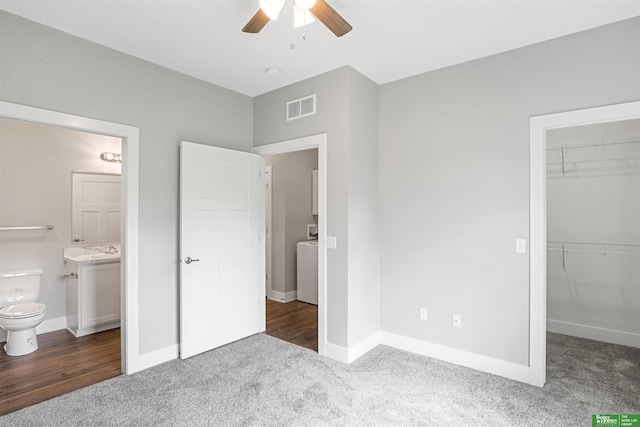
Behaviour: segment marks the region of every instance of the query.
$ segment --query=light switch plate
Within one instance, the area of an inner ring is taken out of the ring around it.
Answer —
[[[526,240],[524,239],[516,239],[515,244],[515,252],[518,253],[525,254],[526,252]]]
[[[327,236],[326,240],[327,248],[330,249],[336,249],[337,247],[337,237],[335,236]]]

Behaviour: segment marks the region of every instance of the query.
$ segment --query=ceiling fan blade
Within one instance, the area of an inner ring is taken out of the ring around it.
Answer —
[[[314,6],[309,9],[309,11],[338,37],[340,37],[352,30],[352,26],[341,16],[324,0],[317,0]]]
[[[265,25],[270,21],[269,17],[260,9],[258,11],[245,26],[241,31],[248,33],[256,33],[260,32]]]

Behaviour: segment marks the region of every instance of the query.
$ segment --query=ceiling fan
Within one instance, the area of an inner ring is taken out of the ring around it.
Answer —
[[[317,18],[321,22],[338,37],[345,36],[353,27],[324,0],[294,0],[294,22],[296,27],[313,22],[313,17]],[[258,33],[271,20],[276,20],[280,11],[284,5],[285,0],[260,0],[260,8],[256,14],[252,17],[241,31],[248,33]]]

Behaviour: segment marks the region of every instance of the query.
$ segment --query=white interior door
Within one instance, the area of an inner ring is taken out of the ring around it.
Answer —
[[[121,204],[121,176],[117,174],[78,172],[74,171],[72,175],[72,238],[74,242],[79,243],[120,242]]]
[[[180,339],[180,357],[184,359],[265,330],[265,187],[263,158],[257,155],[182,141],[181,146],[181,198]]]

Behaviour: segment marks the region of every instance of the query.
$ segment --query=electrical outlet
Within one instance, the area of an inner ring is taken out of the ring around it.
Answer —
[[[420,314],[420,319],[423,320],[427,320],[427,312],[428,314],[427,308],[421,307],[419,312]]]
[[[459,314],[453,314],[453,326],[459,328],[463,327],[462,326],[461,315]]]

